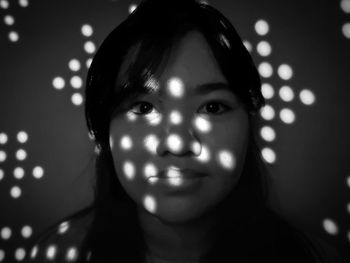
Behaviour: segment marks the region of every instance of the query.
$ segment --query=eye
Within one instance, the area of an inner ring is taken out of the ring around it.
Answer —
[[[142,115],[147,114],[151,112],[152,108],[154,108],[152,104],[148,102],[142,101],[138,102],[137,102],[132,105],[131,110],[134,113],[138,115]]]
[[[218,115],[223,113],[232,108],[223,103],[218,101],[212,101],[207,103],[201,108],[205,107],[204,108],[208,111],[207,112],[212,114],[216,114]]]

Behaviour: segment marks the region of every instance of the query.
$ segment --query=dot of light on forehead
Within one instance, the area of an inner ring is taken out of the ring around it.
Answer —
[[[346,38],[350,39],[350,23],[345,23],[342,28],[343,33]]]
[[[276,134],[273,128],[269,126],[265,126],[261,128],[260,134],[262,138],[266,141],[271,142],[275,140],[276,136]]]
[[[260,111],[261,117],[266,120],[272,120],[275,116],[275,110],[271,107],[273,106],[267,105],[265,105]]]
[[[16,156],[17,160],[22,161],[26,159],[27,155],[26,151],[24,149],[20,149],[16,151]]]
[[[0,234],[2,238],[2,239],[7,240],[11,237],[12,233],[11,229],[9,227],[5,226],[6,227],[3,227]]]
[[[84,37],[88,37],[92,36],[93,32],[93,30],[92,26],[88,24],[84,24],[81,28],[81,31],[82,35],[86,36]]]
[[[144,143],[145,147],[150,153],[155,154],[156,154],[156,150],[158,146],[159,142],[159,141],[156,135],[152,134],[149,135],[144,138]]]
[[[66,259],[68,262],[75,261],[77,259],[78,253],[77,248],[73,247],[71,247],[67,249],[66,258]]]
[[[128,135],[124,135],[120,140],[120,147],[124,150],[129,150],[133,147],[133,143],[131,137]]]
[[[267,78],[271,77],[273,74],[273,69],[270,63],[266,62],[262,62],[258,67],[258,69],[259,73],[262,77]]]
[[[289,102],[293,100],[295,95],[294,96],[294,91],[288,86],[282,86],[279,91],[279,95],[282,100],[286,102]]]
[[[252,50],[252,45],[249,41],[245,40],[244,39],[243,43],[245,47],[248,51],[249,52],[253,51]]]
[[[204,133],[207,133],[211,131],[212,130],[212,126],[210,122],[202,117],[196,117],[194,121],[194,124],[196,128],[200,131]]]
[[[16,167],[13,172],[15,178],[18,179],[22,179],[24,177],[25,173],[24,169],[21,167]]]
[[[306,105],[310,105],[314,104],[316,99],[315,100],[315,96],[311,90],[305,89],[300,92],[299,97],[302,103]]]
[[[269,31],[269,23],[268,25],[267,21],[260,19],[262,20],[258,20],[255,24],[255,30],[258,35],[262,36],[266,35]]]
[[[156,212],[157,204],[156,206],[156,201],[154,197],[150,195],[146,195],[143,200],[143,204],[146,210],[151,213],[155,213]]]
[[[125,161],[123,167],[123,171],[127,179],[132,180],[134,179],[136,171],[135,166],[131,161]]]
[[[15,252],[15,257],[17,261],[21,261],[25,258],[26,252],[24,248],[17,248]]]
[[[342,0],[340,4],[342,10],[346,13],[350,13],[350,0]]]
[[[154,126],[158,125],[160,124],[162,120],[162,116],[158,113],[156,112],[152,112],[150,113],[145,116],[148,121],[149,125]]]
[[[14,24],[15,21],[13,16],[9,15],[6,15],[4,18],[4,20],[5,24],[10,26]]]
[[[6,144],[8,140],[8,136],[4,133],[0,133],[0,144]]]
[[[271,164],[276,162],[276,155],[274,151],[270,148],[266,147],[267,148],[263,148],[261,152],[262,154],[262,156],[266,162]]]
[[[129,7],[129,14],[133,13],[136,9],[137,7],[137,5],[135,4],[131,4]]]
[[[200,155],[197,157],[196,158],[201,162],[208,162],[210,159],[211,155],[210,151],[208,147],[204,145],[202,145],[202,149]]]
[[[230,151],[225,150],[221,150],[217,155],[217,159],[219,163],[220,164],[221,164],[223,168],[228,170],[232,170],[235,168],[236,162],[236,161],[233,155]]]
[[[57,247],[55,245],[52,245],[48,246],[48,247],[46,251],[46,257],[51,260],[52,259],[54,259],[56,255],[57,251]]]
[[[257,47],[257,51],[259,55],[265,57],[270,55],[272,51],[271,45],[266,41],[262,41],[258,43]]]
[[[18,131],[17,137],[17,141],[20,143],[26,143],[28,139],[28,134],[24,131],[20,131],[19,133]]]
[[[183,144],[182,140],[180,136],[176,134],[172,134],[168,136],[166,142],[167,145],[172,151],[177,152],[181,151]]]
[[[289,80],[291,79],[293,75],[293,71],[290,65],[284,64],[283,64],[278,67],[278,72],[277,70],[279,77],[283,80]]]
[[[174,77],[170,79],[167,84],[167,88],[170,95],[176,98],[180,98],[183,97],[185,91],[183,81],[179,78]]]
[[[269,99],[273,98],[274,94],[274,90],[271,84],[265,83],[263,83],[261,89],[261,91],[265,99]]]
[[[21,187],[15,186],[13,186],[10,191],[10,194],[12,198],[16,199],[20,197],[22,192],[20,188]]]
[[[32,235],[33,231],[31,227],[28,225],[26,225],[22,227],[21,232],[21,233],[24,238],[28,238]]]
[[[156,166],[152,163],[147,163],[144,167],[144,172],[145,178],[149,178],[150,177],[156,176],[158,172]]]
[[[64,88],[65,86],[65,81],[62,77],[58,76],[59,77],[55,77],[53,80],[52,84],[54,88],[60,90]]]
[[[324,229],[327,233],[331,235],[335,235],[338,234],[339,230],[337,224],[331,219],[324,219],[322,223]]]
[[[19,40],[19,36],[17,32],[13,31],[10,31],[8,36],[10,41],[13,42],[17,42]]]
[[[171,123],[175,125],[177,125],[181,123],[182,121],[182,116],[180,112],[176,110],[174,110],[170,113],[169,118]]]
[[[289,124],[293,124],[291,123],[295,122],[295,117],[296,119],[294,112],[290,109],[285,108],[280,111],[280,118],[284,123]]]
[[[6,152],[0,150],[0,162],[4,162],[6,160],[7,156]]]
[[[31,251],[30,257],[33,259],[34,258],[35,258],[38,252],[38,246],[34,246]]]

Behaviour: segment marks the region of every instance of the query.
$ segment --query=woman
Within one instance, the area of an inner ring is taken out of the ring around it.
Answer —
[[[330,262],[316,243],[275,214],[267,205],[266,171],[255,142],[255,113],[265,104],[260,89],[260,78],[252,60],[235,30],[227,19],[213,7],[191,0],[166,1],[162,0],[144,0],[138,8],[105,39],[95,56],[88,73],[85,110],[88,128],[97,146],[95,199],[93,205],[74,216],[72,222],[88,216],[93,219],[87,228],[79,250],[78,262],[144,262],[148,263],[247,262]]]

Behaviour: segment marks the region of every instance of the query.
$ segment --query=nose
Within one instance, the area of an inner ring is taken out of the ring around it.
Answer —
[[[199,156],[201,152],[201,144],[192,126],[183,124],[181,125],[174,125],[170,124],[169,126],[162,130],[162,134],[160,134],[159,143],[157,147],[156,151],[159,156],[163,156],[167,154],[172,154],[178,156],[185,156],[190,155]]]

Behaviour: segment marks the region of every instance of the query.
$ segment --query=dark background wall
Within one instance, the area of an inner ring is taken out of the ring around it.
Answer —
[[[88,136],[83,113],[83,90],[87,69],[87,62],[106,35],[127,16],[131,5],[139,3],[125,0],[89,0],[61,1],[0,0],[0,262],[14,262],[24,260],[30,252],[25,249],[31,239],[52,223],[89,203],[92,197],[91,191],[93,168],[94,147]],[[259,143],[264,149],[263,154],[271,174],[270,179],[272,189],[271,204],[287,218],[304,229],[313,232],[337,248],[346,260],[350,260],[350,139],[349,104],[350,92],[350,0],[327,0],[280,1],[265,0],[213,0],[209,2],[224,13],[235,26],[251,51],[265,84],[264,94],[268,105],[261,114],[260,125],[265,128]]]

